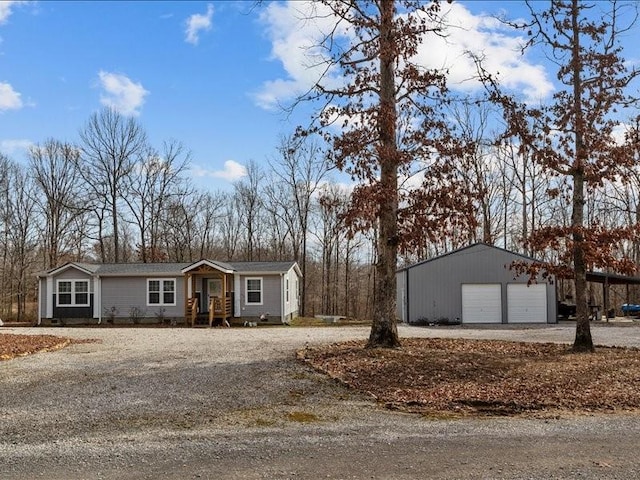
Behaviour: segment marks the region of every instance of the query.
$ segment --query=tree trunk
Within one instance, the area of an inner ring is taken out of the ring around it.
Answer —
[[[396,125],[397,113],[395,107],[395,72],[396,48],[394,44],[393,25],[395,9],[393,0],[381,0],[380,53],[380,113],[378,121],[379,137],[380,189],[377,193],[379,209],[379,230],[377,239],[378,255],[374,288],[375,299],[372,326],[367,347],[382,347],[391,348],[400,346],[396,322],[396,263],[398,247],[398,232],[397,217],[398,201],[397,196],[398,178],[398,151],[396,141]]]
[[[581,67],[579,60],[580,46],[578,10],[578,0],[573,0],[572,16],[573,38],[573,92],[575,127],[575,159],[573,171],[573,196],[572,225],[574,246],[573,247],[573,255],[576,295],[576,334],[573,347],[573,351],[584,352],[589,352],[594,350],[590,329],[587,299],[586,264],[585,260],[583,227],[584,223],[584,162],[586,155],[583,136],[584,120],[582,113],[582,94]]]
[[[574,351],[581,352],[590,352],[594,350],[590,328],[587,295],[586,266],[585,263],[583,242],[584,238],[580,228],[583,223],[584,189],[583,174],[574,174],[574,189],[573,204],[572,225],[574,229],[573,240],[574,240],[573,257],[575,278],[576,300],[576,333],[573,348]]]

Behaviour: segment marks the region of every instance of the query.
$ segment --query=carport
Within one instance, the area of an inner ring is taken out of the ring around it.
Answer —
[[[626,303],[630,303],[629,292],[629,285],[640,285],[640,277],[634,277],[616,274],[600,272],[588,272],[586,278],[588,282],[597,283],[602,285],[603,312],[605,312],[605,316],[608,322],[609,317],[608,312],[610,309],[610,304],[609,285],[626,285]]]

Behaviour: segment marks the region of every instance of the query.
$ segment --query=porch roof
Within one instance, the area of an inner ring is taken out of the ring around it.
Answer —
[[[234,269],[232,265],[222,262],[204,259],[188,265],[180,271],[184,274],[203,266],[207,266],[211,268],[227,274],[234,273]]]

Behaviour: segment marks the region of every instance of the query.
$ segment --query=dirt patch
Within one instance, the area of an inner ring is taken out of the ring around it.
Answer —
[[[640,409],[640,351],[635,348],[617,348],[599,347],[594,354],[572,354],[566,345],[454,339],[405,339],[400,349],[365,349],[363,340],[300,350],[297,357],[315,368],[359,391],[365,392],[389,408],[438,416],[497,415],[531,414],[540,415],[555,415],[568,412],[577,413],[634,411]]]
[[[58,350],[67,346],[73,343],[91,343],[95,340],[79,340],[49,335],[27,335],[5,334],[0,334],[0,361],[5,360],[9,360],[18,357],[42,352]]]

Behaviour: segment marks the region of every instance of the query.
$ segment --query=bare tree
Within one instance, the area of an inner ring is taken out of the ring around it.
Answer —
[[[199,196],[196,202],[197,207],[194,213],[195,217],[195,231],[199,253],[199,258],[214,258],[221,255],[220,239],[223,228],[225,202],[227,198],[223,192],[203,192]]]
[[[263,206],[260,181],[263,174],[261,169],[256,162],[250,161],[247,166],[247,177],[234,184],[236,199],[239,210],[239,216],[241,224],[244,228],[245,236],[245,251],[244,258],[248,261],[252,261],[259,260],[259,249],[257,244],[260,242],[260,234],[261,222],[260,217]]]
[[[0,154],[0,252],[2,257],[0,267],[0,314],[10,317],[14,316],[14,302],[16,307],[15,312],[15,319],[22,320],[26,313],[26,301],[29,294],[29,288],[33,289],[32,271],[37,259],[37,249],[38,243],[35,216],[35,184],[23,168]]]
[[[221,243],[224,254],[225,260],[232,260],[237,259],[241,232],[241,228],[238,199],[237,195],[233,194],[227,194],[223,209],[221,221]]]
[[[459,129],[461,138],[469,147],[466,152],[468,159],[464,162],[457,165],[456,172],[464,182],[474,186],[474,203],[479,216],[480,240],[485,243],[491,245],[495,243],[503,216],[501,209],[507,207],[501,201],[501,185],[500,181],[501,173],[497,164],[499,158],[494,147],[496,141],[490,130],[493,111],[487,103],[465,101],[452,104],[451,115]],[[474,242],[478,240],[478,234],[472,232]]]
[[[29,151],[29,165],[31,174],[40,192],[34,197],[44,220],[43,233],[45,260],[45,268],[51,268],[58,265],[61,254],[66,253],[70,247],[70,239],[76,226],[75,220],[85,213],[79,185],[81,179],[78,169],[79,150],[76,146],[49,138],[41,145],[35,144]]]
[[[292,238],[292,247],[295,260],[299,262],[301,268],[303,280],[301,285],[300,308],[301,315],[305,315],[307,256],[307,246],[309,225],[313,198],[330,169],[328,161],[317,143],[306,137],[299,137],[291,136],[286,138],[282,137],[278,148],[279,156],[276,161],[270,162],[270,166],[278,181],[271,199],[282,213],[283,219],[287,224]]]
[[[98,220],[98,236],[102,261],[107,261],[106,257],[104,223],[105,217],[104,213],[108,213],[111,226],[111,239],[113,243],[113,257],[108,259],[117,262],[121,260],[119,221],[121,217],[120,207],[125,189],[139,157],[143,155],[147,147],[147,136],[141,125],[133,118],[127,118],[111,108],[106,108],[92,115],[80,132],[82,154],[80,171],[87,184]]]
[[[189,154],[180,142],[172,140],[164,143],[162,153],[150,148],[138,164],[138,168],[128,177],[127,194],[123,196],[133,216],[133,222],[138,230],[139,240],[138,256],[143,263],[158,261],[164,257],[161,251],[161,227],[166,207],[173,197],[183,194],[187,187],[181,176],[188,166]]]

